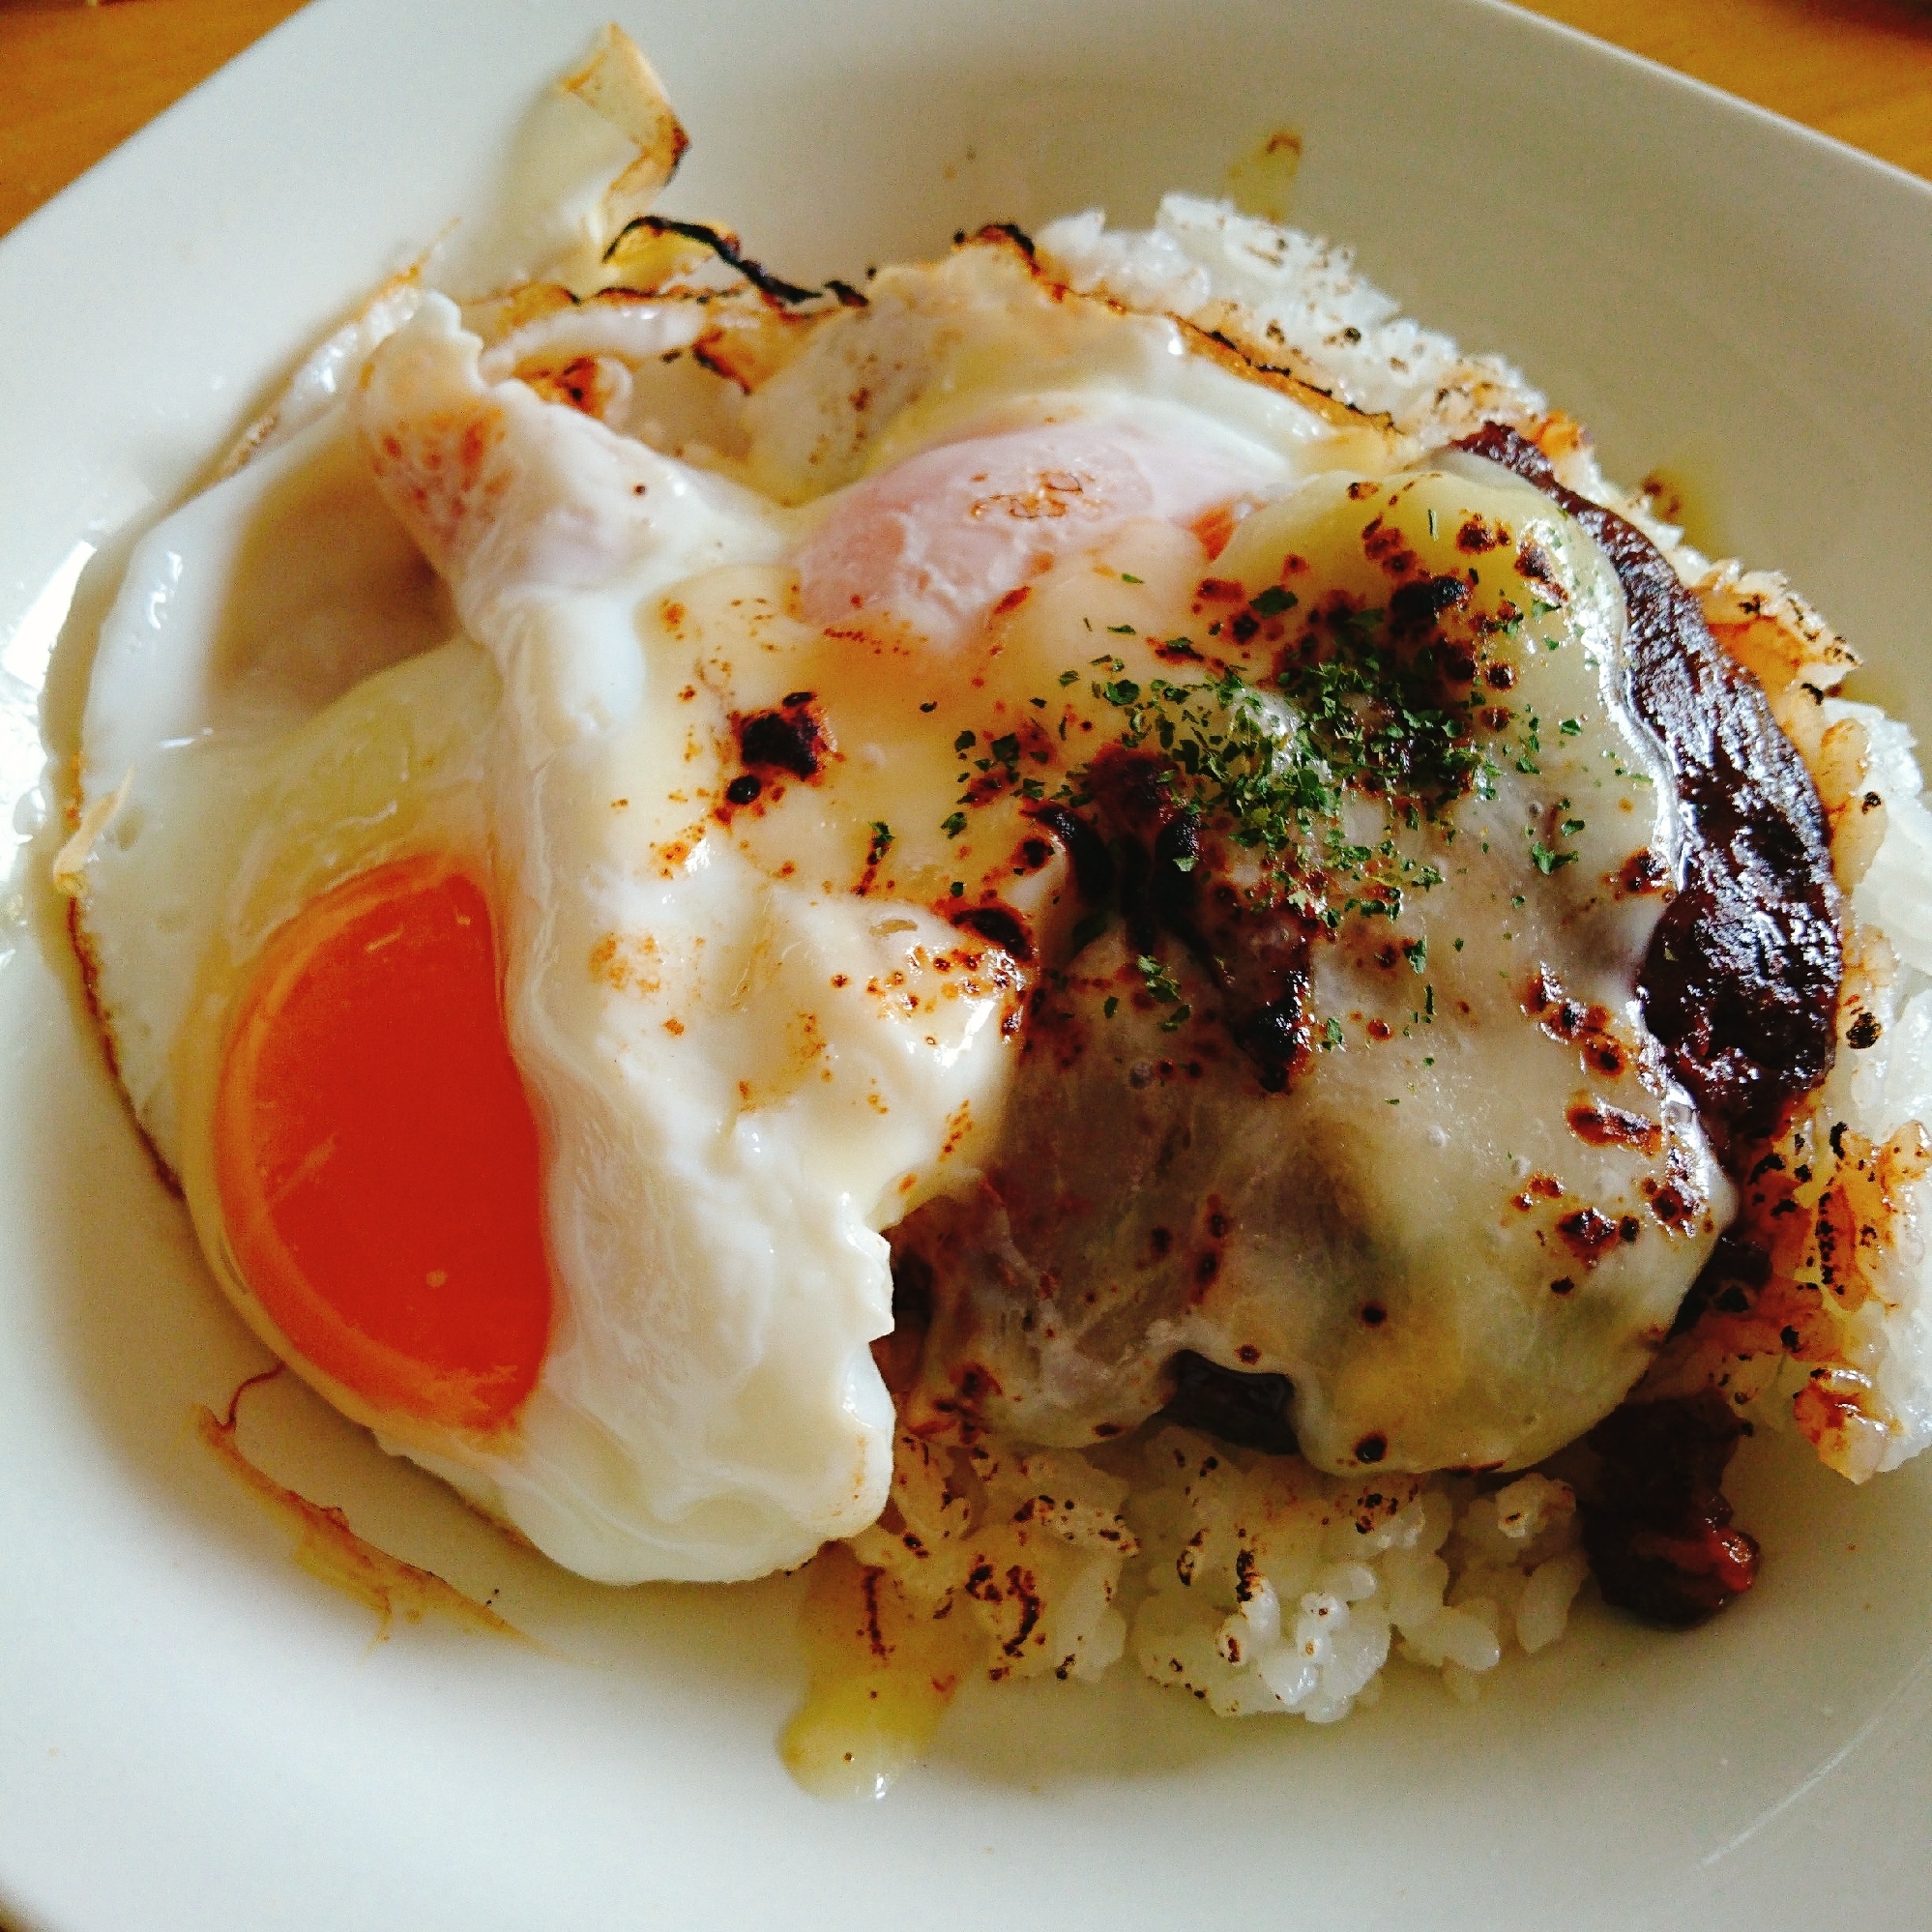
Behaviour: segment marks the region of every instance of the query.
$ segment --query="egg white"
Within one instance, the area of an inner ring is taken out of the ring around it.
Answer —
[[[1206,449],[1221,489],[1266,494],[1335,460],[1338,433],[1315,412],[1189,354],[1160,319],[1036,304],[1010,263],[984,256],[886,294],[840,343],[822,331],[748,400],[677,361],[706,321],[700,305],[671,301],[568,312],[487,346],[434,296],[371,361],[358,395],[178,512],[142,546],[104,632],[85,726],[85,795],[120,802],[85,863],[83,916],[101,1003],[137,1115],[183,1185],[222,1287],[275,1346],[292,1354],[233,1267],[211,1177],[213,1090],[228,1018],[269,934],[328,885],[412,851],[454,855],[493,894],[510,1041],[542,1123],[555,1315],[548,1359],[512,1429],[484,1439],[377,1412],[297,1360],[329,1397],[571,1569],[604,1580],[745,1577],[796,1562],[877,1516],[889,1480],[893,1412],[866,1345],[893,1326],[886,1229],[935,1192],[969,1187],[1016,1051],[1012,963],[935,911],[959,862],[937,832],[956,754],[886,715],[889,695],[977,627],[1012,577],[1088,569],[1108,544],[1141,566],[1109,570],[1171,598],[1202,559],[1156,462],[1149,495],[1068,543],[981,558],[992,579],[943,586],[951,636],[928,600],[898,600],[896,641],[842,650],[798,611],[797,563],[870,475],[973,438],[1074,432],[1144,449]],[[730,717],[810,687],[840,733],[826,792],[728,827],[713,811],[734,761]],[[900,380],[834,462],[812,458],[805,426],[852,410],[854,363],[889,356]],[[600,419],[545,398],[512,372],[566,354],[598,356]],[[409,497],[453,424],[482,425],[483,467],[437,501]],[[871,822],[896,827],[893,891],[855,893]],[[1063,861],[1013,891],[1039,921],[1067,917]],[[1017,706],[1041,666],[1022,658],[987,702]],[[250,550],[277,557],[281,604],[267,612]]]

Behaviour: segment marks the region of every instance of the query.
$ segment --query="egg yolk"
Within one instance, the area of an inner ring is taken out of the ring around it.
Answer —
[[[551,1313],[536,1124],[505,1034],[490,912],[476,883],[437,860],[407,860],[376,868],[319,895],[271,940],[245,995],[222,1060],[215,1117],[216,1180],[229,1248],[243,1278],[295,1354],[382,1413],[481,1432],[507,1425],[534,1385],[547,1349]]]
[[[1002,594],[1040,574],[1060,556],[1095,549],[1137,517],[1189,524],[1218,513],[1233,527],[1232,504],[1248,488],[1266,486],[1270,475],[1239,455],[1167,439],[1130,424],[1076,421],[970,438],[922,451],[845,491],[797,555],[802,612],[808,622],[832,628],[875,609],[894,609],[942,649],[960,642]]]

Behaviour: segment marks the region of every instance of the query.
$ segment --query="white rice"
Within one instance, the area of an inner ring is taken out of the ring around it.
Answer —
[[[1234,1449],[1188,1430],[1168,1426],[1125,1449],[1095,1450],[935,1449],[902,1438],[891,1504],[881,1521],[848,1545],[861,1562],[888,1571],[916,1608],[936,1619],[965,1613],[984,1634],[993,1679],[1097,1678],[1130,1649],[1136,1665],[1155,1682],[1190,1692],[1222,1715],[1291,1714],[1332,1723],[1379,1695],[1379,1675],[1391,1654],[1437,1673],[1461,1697],[1510,1653],[1535,1653],[1560,1638],[1587,1570],[1569,1484],[1534,1471],[1486,1493],[1473,1478],[1433,1476],[1328,1477],[1299,1458]]]
[[[1107,232],[1102,215],[1092,212],[1052,222],[1036,239],[1041,264],[1081,293],[1102,293],[1132,307],[1167,312],[1212,333],[1221,333],[1262,363],[1285,367],[1360,410],[1390,416],[1399,429],[1433,443],[1472,431],[1489,419],[1518,424],[1543,414],[1545,401],[1512,367],[1495,357],[1465,358],[1452,340],[1402,315],[1394,301],[1356,273],[1349,249],[1237,213],[1223,203],[1169,194],[1149,232]]]
[[[1911,728],[1870,706],[1830,699],[1824,708],[1832,722],[1851,717],[1863,727],[1869,746],[1866,784],[1886,802],[1887,834],[1850,899],[1857,926],[1883,937],[1896,962],[1891,981],[1875,989],[1867,1004],[1883,1029],[1878,1045],[1866,1051],[1842,1051],[1823,1097],[1823,1111],[1878,1145],[1909,1122],[1932,1123],[1932,811],[1926,810]],[[1916,1215],[1900,1230],[1881,1277],[1879,1294],[1859,1311],[1869,1367],[1891,1426],[1876,1463],[1878,1471],[1892,1470],[1932,1444],[1932,1258]]]

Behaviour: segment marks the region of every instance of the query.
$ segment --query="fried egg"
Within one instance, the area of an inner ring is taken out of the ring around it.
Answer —
[[[1245,1263],[1189,1321],[1137,1307],[1130,1343],[1073,1313],[1048,1337],[1014,1303],[975,1331],[973,1289],[936,1338],[923,1416],[938,1427],[973,1374],[1006,1423],[1053,1442],[1115,1433],[1158,1401],[1176,1350],[1230,1351],[1295,1374],[1310,1455],[1336,1467],[1361,1458],[1361,1414],[1402,1412],[1404,1464],[1525,1461],[1590,1425],[1636,1376],[1723,1218],[1722,1187],[1690,1108],[1642,1050],[1634,977],[1655,908],[1601,885],[1638,853],[1667,872],[1674,839],[1669,774],[1618,697],[1618,592],[1587,534],[1501,474],[1424,461],[1396,432],[1183,322],[1056,287],[1013,236],[992,232],[936,264],[885,271],[861,298],[813,307],[692,284],[512,299],[466,312],[437,294],[395,308],[352,395],[161,524],[136,554],[101,643],[83,733],[81,827],[68,867],[95,999],[140,1125],[180,1183],[218,1280],[250,1325],[332,1402],[571,1569],[607,1582],[753,1577],[866,1527],[886,1502],[896,1417],[869,1346],[893,1329],[892,1230],[979,1214],[1018,1148],[1068,1170],[1135,1123],[1054,1058],[1053,1003],[1077,981],[1122,1050],[1086,1058],[1127,1083],[1166,1057],[1239,1098],[1245,1187],[1344,1200],[1350,1240]],[[1098,911],[1095,870],[1127,862],[1082,827],[1107,759],[1192,716],[1211,763],[1237,717],[1265,748],[1293,735],[1266,658],[1296,600],[1361,610],[1385,574],[1349,512],[1363,492],[1389,492],[1388,529],[1445,580],[1472,517],[1516,561],[1470,604],[1499,630],[1511,583],[1553,586],[1528,639],[1507,653],[1512,717],[1547,716],[1548,770],[1522,763],[1463,828],[1482,862],[1444,868],[1370,809],[1356,834],[1441,892],[1391,955],[1365,928],[1400,895],[1359,894],[1307,1010],[1359,1036],[1420,1030],[1417,948],[1435,947],[1445,1070],[1420,1047],[1333,1056],[1316,1120],[1274,1141],[1276,1068],[1229,1031],[1162,1056],[1191,1012],[1168,965]],[[1517,965],[1529,956],[1638,1042],[1619,1067],[1649,1113],[1589,1156],[1589,1186],[1622,1215],[1669,1178],[1683,1211],[1634,1258],[1592,1256],[1583,1313],[1552,1318],[1545,1216],[1499,1212],[1443,1125],[1478,1114],[1508,1184],[1580,1156],[1551,1138],[1567,1106],[1633,1102],[1563,1041],[1527,1069],[1501,1067]],[[1136,1155],[1131,1190],[1077,1209],[1128,1247],[1174,1216]],[[1365,1335],[1354,1305],[1379,1254],[1409,1325],[1399,1350]],[[1008,1291],[1031,1264],[998,1227],[976,1234],[972,1265]],[[1430,1266],[1478,1228],[1479,1266],[1431,1305]],[[1451,908],[1483,944],[1454,962]]]
[[[758,1575],[869,1523],[885,1500],[894,1417],[867,1346],[893,1326],[886,1227],[969,1176],[1010,1081],[1032,954],[1070,919],[1063,853],[1011,877],[1013,852],[1040,843],[1023,800],[992,808],[971,841],[946,831],[962,716],[1018,719],[1042,669],[1036,649],[1000,662],[999,627],[1083,575],[1109,586],[1119,621],[1185,594],[1207,554],[1197,527],[1293,483],[1331,434],[1319,415],[1267,393],[1244,429],[1239,379],[1178,352],[1174,325],[1084,305],[1076,328],[1030,330],[999,289],[991,274],[940,273],[895,334],[906,395],[843,485],[824,490],[799,427],[849,363],[818,345],[753,401],[786,432],[744,430],[741,454],[688,460],[629,434],[623,408],[672,410],[706,311],[688,301],[628,302],[583,317],[605,358],[604,419],[512,373],[532,337],[486,345],[433,295],[372,359],[360,393],[186,507],[142,544],[101,641],[84,729],[77,919],[100,1009],[137,1118],[183,1188],[219,1281],[256,1330],[337,1405],[573,1570],[610,1581]]]

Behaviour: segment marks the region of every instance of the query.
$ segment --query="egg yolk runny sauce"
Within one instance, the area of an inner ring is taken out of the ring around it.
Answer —
[[[440,861],[413,859],[377,867],[318,896],[272,939],[243,998],[223,1057],[215,1114],[216,1176],[228,1244],[242,1277],[295,1354],[380,1413],[483,1432],[507,1425],[536,1382],[550,1336],[551,1282],[544,1249],[538,1130],[505,1034],[490,912],[478,885]]]

